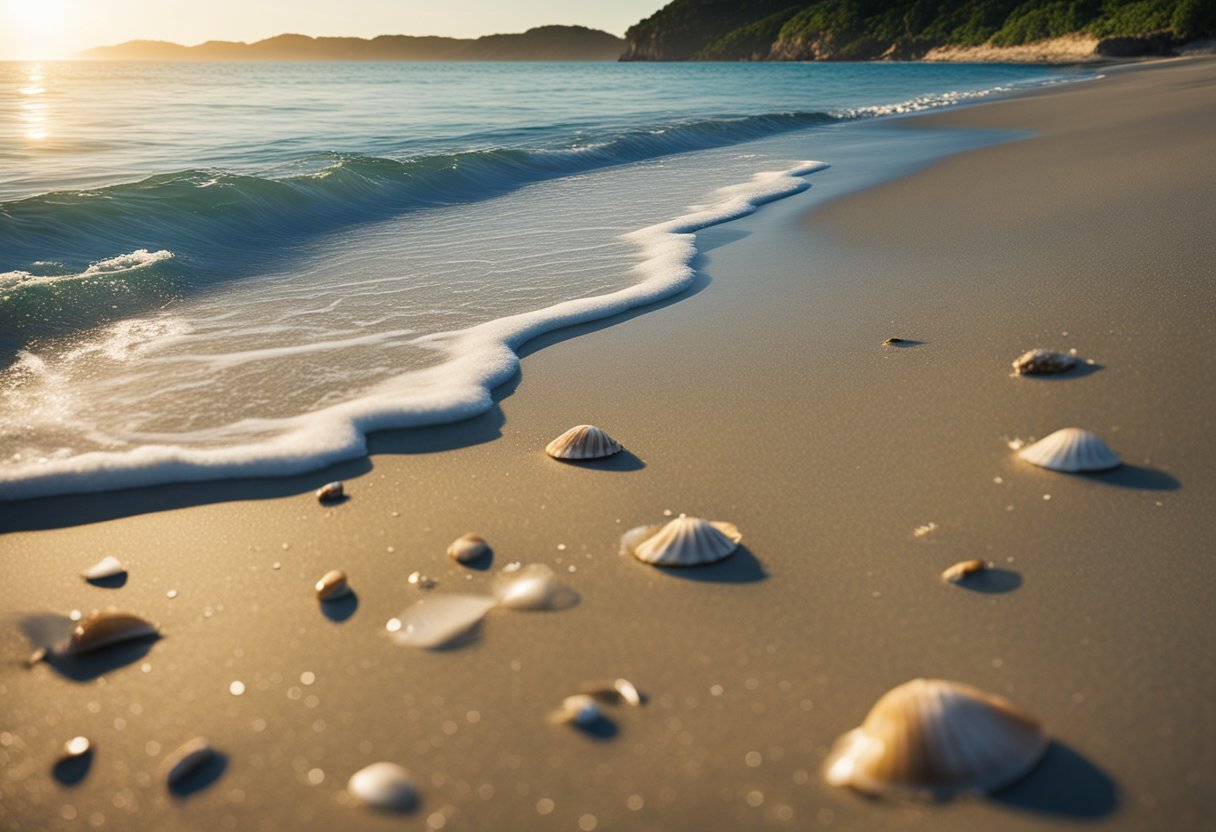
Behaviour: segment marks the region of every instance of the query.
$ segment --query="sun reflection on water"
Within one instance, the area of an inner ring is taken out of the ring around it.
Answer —
[[[19,94],[26,97],[20,102],[21,116],[24,127],[24,134],[27,139],[34,142],[41,142],[49,137],[48,104],[40,97],[45,95],[47,89],[44,85],[45,73],[41,64],[36,64],[31,66],[26,75],[25,85],[18,89]]]

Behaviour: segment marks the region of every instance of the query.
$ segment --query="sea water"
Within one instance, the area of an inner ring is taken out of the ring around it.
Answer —
[[[1007,65],[400,63],[175,64],[169,63],[0,63],[0,500],[201,479],[300,473],[366,453],[367,433],[471,418],[492,406],[492,390],[517,372],[519,346],[542,332],[611,315],[678,294],[692,282],[697,229],[747,215],[766,202],[804,192],[827,163],[865,164],[868,182],[890,174],[918,150],[887,143],[881,154],[857,152],[849,124],[982,98],[991,93],[1087,77],[1083,71]]]

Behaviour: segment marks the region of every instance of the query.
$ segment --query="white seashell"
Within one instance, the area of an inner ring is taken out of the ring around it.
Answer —
[[[1033,444],[1021,449],[1018,454],[1020,458],[1035,465],[1052,470],[1071,473],[1108,470],[1120,466],[1121,460],[1096,434],[1074,427],[1059,430]]]
[[[578,603],[579,598],[576,592],[559,581],[551,568],[543,564],[530,564],[500,576],[495,591],[499,605],[509,608],[527,610],[556,610],[568,608]]]
[[[86,581],[97,581],[115,577],[126,572],[124,565],[114,556],[106,556],[102,560],[80,573]]]
[[[1058,374],[1070,371],[1076,367],[1077,359],[1071,355],[1055,352],[1041,348],[1028,351],[1015,360],[1012,365],[1017,375],[1035,375]]]
[[[64,759],[77,758],[87,754],[91,748],[91,744],[87,737],[82,736],[78,736],[73,738],[65,743],[63,755]]]
[[[830,785],[847,786],[869,794],[896,797],[943,798],[966,792],[991,792],[1019,779],[1035,767],[1046,751],[1050,740],[1038,721],[1004,699],[964,684],[940,680],[916,679],[890,690],[873,706],[862,725],[838,739],[824,765],[825,778]]]
[[[315,493],[317,500],[322,503],[341,501],[344,497],[344,484],[340,481],[335,481],[327,484],[318,489]]]
[[[944,571],[941,575],[943,581],[951,583],[959,583],[972,576],[987,569],[987,565],[985,561],[981,560],[969,560],[955,564]]]
[[[487,596],[463,595],[437,595],[415,603],[397,617],[389,620],[386,628],[396,642],[403,645],[424,648],[437,648],[449,644],[467,633],[481,621],[489,610],[496,605],[495,599]]]
[[[447,555],[460,564],[466,564],[476,561],[489,553],[490,547],[483,538],[475,534],[466,534],[454,540],[447,550]]]
[[[358,771],[350,777],[347,786],[348,793],[361,803],[377,810],[403,812],[412,810],[417,804],[417,791],[414,780],[408,771],[395,763],[385,762],[376,762]]]
[[[709,564],[726,558],[737,549],[742,537],[735,525],[726,522],[710,521],[681,515],[660,528],[649,526],[632,529],[622,537],[622,553],[628,553],[644,562],[666,566],[691,566]]]
[[[336,600],[350,594],[351,590],[348,583],[346,574],[340,570],[331,570],[315,583],[316,594],[319,600],[324,601]]]
[[[546,453],[552,457],[559,459],[581,460],[601,458],[611,456],[624,449],[620,444],[600,428],[590,425],[579,425],[568,430],[548,444],[545,449]]]
[[[66,644],[56,651],[60,655],[70,656],[90,652],[123,642],[160,635],[153,624],[133,614],[114,611],[93,612],[76,624]]]
[[[557,724],[572,724],[582,727],[589,727],[602,719],[603,715],[592,696],[584,694],[570,696],[563,700],[561,707],[551,715],[551,721]]]
[[[167,783],[171,787],[209,761],[215,752],[206,740],[200,736],[184,744],[166,757],[162,764],[161,769]]]

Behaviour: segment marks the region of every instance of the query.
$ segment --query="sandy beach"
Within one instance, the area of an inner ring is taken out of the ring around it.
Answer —
[[[847,128],[1025,131],[1026,138],[956,155],[878,188],[843,194],[847,169],[815,173],[811,192],[699,235],[699,285],[668,303],[533,341],[493,412],[458,425],[374,436],[372,457],[300,478],[197,484],[0,504],[0,554],[8,576],[0,688],[0,829],[214,829],[703,830],[759,828],[874,830],[1212,829],[1216,812],[1216,664],[1212,659],[1216,443],[1207,385],[1216,372],[1212,232],[1216,224],[1216,60],[1185,60],[1112,70],[1102,79],[940,113]],[[819,770],[830,746],[888,689],[918,676],[958,680],[1007,697],[1043,720],[1055,742],[1029,778],[990,798],[927,804],[871,800],[824,784]],[[431,653],[392,644],[384,623],[427,594],[406,580],[416,570],[438,581],[431,593],[485,592],[510,562],[548,563],[580,597],[577,607],[551,612],[491,611],[472,644]],[[18,616],[113,606],[142,613],[166,635],[76,679],[44,663],[27,670]],[[736,523],[745,547],[718,567],[665,573],[617,554],[621,532],[673,512]],[[1070,477],[1020,463],[1009,446],[1074,424],[1102,435],[1127,463],[1110,474]],[[398,761],[417,776],[422,803],[412,816],[381,816],[348,805],[346,778],[376,760]],[[596,736],[547,723],[548,713],[584,683],[622,675],[648,697],[642,708],[607,708],[612,726]],[[202,734],[224,755],[194,794],[170,795],[157,771],[171,749]],[[552,437],[584,421],[604,427],[628,449],[600,464],[563,465],[541,452]],[[1095,363],[1060,379],[1011,378],[1010,361],[1033,346],[1075,351]],[[66,784],[51,775],[62,742],[81,733],[97,748],[87,778]],[[467,531],[482,534],[495,550],[489,569],[465,569],[446,558],[447,543]],[[311,586],[332,568],[347,571],[356,600],[325,616]],[[982,592],[942,584],[940,571],[970,557],[996,566]],[[130,577],[120,589],[88,586],[77,573],[106,553],[122,557]],[[322,508],[311,491],[331,479],[345,480],[350,500]]]

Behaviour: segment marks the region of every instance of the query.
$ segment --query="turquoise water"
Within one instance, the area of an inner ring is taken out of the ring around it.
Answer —
[[[849,159],[849,123],[971,100],[998,91],[1084,77],[1080,72],[1017,66],[888,64],[0,64],[0,432],[0,499],[178,480],[298,472],[363,453],[367,431],[465,418],[490,406],[489,390],[515,372],[515,349],[528,337],[573,321],[593,319],[679,292],[690,281],[696,230],[806,189],[825,150]]]

